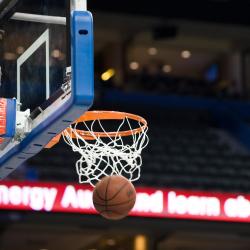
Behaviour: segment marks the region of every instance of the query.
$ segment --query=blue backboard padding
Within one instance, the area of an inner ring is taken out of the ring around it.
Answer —
[[[93,69],[94,65],[93,56],[93,30],[91,31],[92,35],[89,33],[92,28],[89,24],[90,24],[90,17],[92,21],[91,13],[87,12],[75,11],[73,16],[71,28],[72,30],[72,34],[77,34],[77,39],[71,38],[72,45],[77,54],[72,57],[72,65],[74,65],[72,68],[72,73],[74,77],[75,83],[72,90],[74,93],[75,99],[75,103],[80,105],[84,104],[88,105],[93,102],[94,88],[94,80]],[[88,74],[92,73],[91,78],[91,84],[82,84],[85,82],[90,80],[90,76],[85,74],[84,75],[84,71],[89,73]],[[89,34],[85,34],[86,31]],[[91,48],[89,47],[91,43]]]
[[[6,132],[5,137],[13,137],[15,135],[16,121],[16,99],[7,99],[7,115]]]
[[[71,98],[55,112],[27,135],[23,141],[22,141],[5,155],[0,158],[0,178],[3,179],[24,162],[41,151],[51,140],[55,135],[60,133],[92,106],[94,95],[94,73],[93,50],[93,20],[90,12],[74,11],[71,15],[71,45],[72,79],[72,91]]]

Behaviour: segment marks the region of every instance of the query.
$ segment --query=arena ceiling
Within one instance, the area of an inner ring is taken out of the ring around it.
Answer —
[[[130,0],[122,1],[111,0],[109,1],[89,1],[88,5],[91,10],[112,12],[119,13],[125,13],[145,15],[154,16],[173,19],[172,18],[204,21],[220,23],[237,24],[250,26],[250,16],[249,18],[250,1],[228,0],[204,0],[200,1],[196,0],[183,1],[181,0],[169,1],[155,0],[151,2],[135,1]]]
[[[168,0],[140,1],[127,0],[123,1],[112,0],[106,1],[92,1],[88,0],[88,8],[92,11],[102,11],[114,13],[118,13],[154,16],[169,19],[181,19],[195,21],[200,21],[220,23],[245,25],[250,26],[250,16],[249,18],[250,0],[191,0],[187,1],[179,0]],[[65,1],[50,0],[50,4],[58,7],[59,5],[64,6]],[[30,2],[32,7],[34,4],[34,0],[25,0],[26,3]]]

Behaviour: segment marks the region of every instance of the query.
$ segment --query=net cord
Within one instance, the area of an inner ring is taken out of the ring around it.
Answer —
[[[124,125],[127,124],[132,132],[133,130],[131,124],[128,118],[126,116],[122,121],[118,128],[115,136],[112,138],[102,125],[101,120],[96,120],[92,121],[89,127],[85,121],[83,123],[88,131],[94,139],[90,141],[87,140],[79,134],[77,129],[78,123],[71,125],[69,129],[65,130],[62,134],[65,142],[71,147],[73,152],[77,152],[82,156],[78,159],[75,166],[78,175],[80,183],[88,183],[94,186],[99,180],[105,176],[116,175],[120,175],[124,176],[132,182],[140,179],[142,161],[141,152],[149,144],[149,139],[147,135],[148,127],[143,127],[139,121],[138,125],[141,130],[141,133],[132,133],[131,136],[132,142],[129,144],[124,142],[123,137],[119,133]],[[101,129],[106,134],[106,138],[96,136],[94,132],[94,126],[97,122]]]

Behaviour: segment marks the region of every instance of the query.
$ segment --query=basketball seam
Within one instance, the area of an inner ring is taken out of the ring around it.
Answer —
[[[114,196],[109,199],[106,201],[110,201],[114,199],[126,186],[127,185],[129,184],[129,180],[128,182],[124,183],[120,189],[113,195]]]
[[[117,206],[124,205],[134,200],[135,199],[131,199],[125,202],[118,203],[114,204],[109,204],[107,205],[108,207],[113,206]],[[101,204],[94,202],[93,201],[94,205],[101,206],[107,206],[105,204]]]
[[[109,199],[104,199],[107,198],[107,190],[110,180],[108,180],[107,186],[105,194],[105,198],[102,198],[96,188],[95,191],[99,199],[106,202],[106,201],[110,201],[114,199],[122,190],[124,187],[125,189],[125,186],[129,184],[129,181],[123,184],[123,186]],[[111,178],[110,176],[109,179]]]
[[[97,193],[98,198],[104,201],[105,201],[105,199],[101,197],[98,191],[96,190],[98,189],[95,189],[96,195]]]
[[[107,205],[109,204],[107,204],[108,200],[107,199],[108,189],[111,179],[111,177],[109,177],[106,187],[105,196],[105,208],[107,211],[108,207]]]

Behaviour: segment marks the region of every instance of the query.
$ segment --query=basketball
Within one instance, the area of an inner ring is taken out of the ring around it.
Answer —
[[[98,182],[94,190],[93,195],[93,203],[95,208],[104,218],[112,220],[118,220],[126,217],[131,210],[134,206],[136,199],[136,192],[134,187],[132,183],[124,177],[116,175],[114,176],[109,176],[105,177]]]

